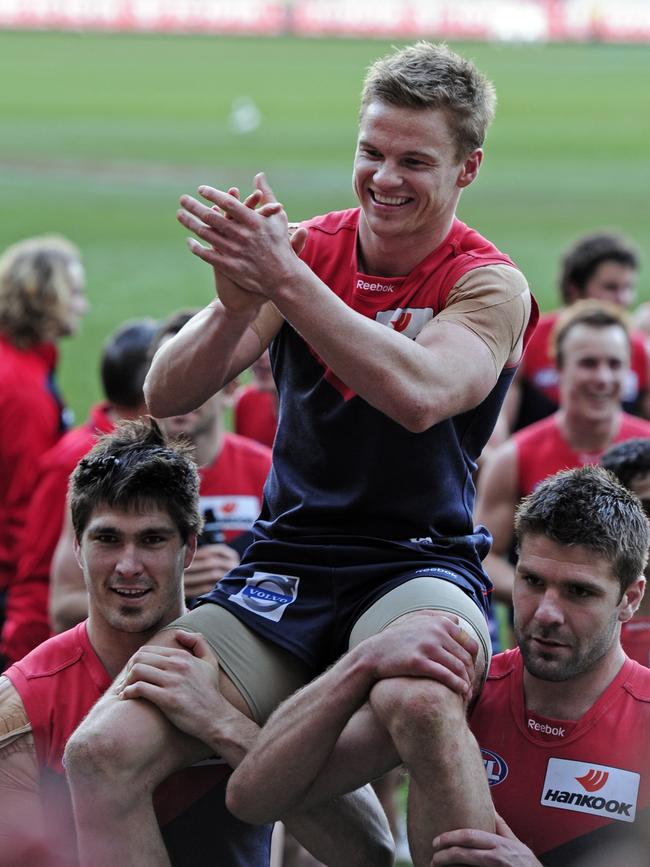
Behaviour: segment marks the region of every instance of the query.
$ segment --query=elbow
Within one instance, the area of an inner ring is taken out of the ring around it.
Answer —
[[[226,808],[238,819],[249,824],[262,824],[275,821],[277,816],[263,812],[250,796],[250,793],[245,784],[241,782],[238,775],[235,772],[230,778],[226,791]]]
[[[146,405],[149,412],[154,418],[164,418],[171,414],[168,408],[165,396],[164,389],[158,389],[156,382],[150,371],[147,375],[143,387],[143,392]]]

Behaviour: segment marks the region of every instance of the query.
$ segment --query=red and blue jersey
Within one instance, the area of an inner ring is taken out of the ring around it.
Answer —
[[[546,865],[572,864],[572,858],[602,844],[627,836],[634,822],[640,825],[650,819],[650,670],[627,658],[615,678],[587,712],[578,720],[549,719],[527,710],[524,697],[523,662],[518,648],[493,657],[486,685],[469,722],[481,748],[495,808],[515,833]]]

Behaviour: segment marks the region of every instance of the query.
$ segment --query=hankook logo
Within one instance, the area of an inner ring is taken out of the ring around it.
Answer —
[[[550,757],[539,803],[546,807],[586,813],[592,815],[625,822],[633,822],[635,818],[640,777],[638,773],[617,768]]]

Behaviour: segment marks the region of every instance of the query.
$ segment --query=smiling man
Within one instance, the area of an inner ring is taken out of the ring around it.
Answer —
[[[470,682],[485,670],[491,649],[485,619],[489,582],[480,563],[489,546],[489,534],[473,525],[473,474],[537,315],[525,279],[505,254],[454,216],[460,195],[477,177],[495,101],[493,87],[472,64],[444,47],[422,42],[375,62],[368,72],[363,88],[353,184],[360,207],[311,219],[289,237],[287,218],[262,175],[256,179],[256,191],[243,204],[234,189],[199,188],[208,205],[184,195],[179,220],[209,245],[191,241],[191,251],[214,267],[218,296],[156,354],[145,390],[151,413],[160,418],[195,409],[257,359],[268,346],[279,395],[279,422],[261,515],[245,557],[181,624],[204,634],[220,658],[223,688],[237,705],[262,722],[281,700],[367,636],[424,608],[433,612],[427,625],[441,640],[432,653],[451,657],[452,673],[443,684],[427,677],[386,677],[373,694],[373,711],[394,740],[411,776],[409,838],[415,865],[429,864],[431,831],[466,824],[493,829],[494,818],[479,753],[464,720]],[[110,724],[91,716],[69,744],[71,783],[85,793],[87,816],[79,816],[80,833],[95,811],[106,819],[106,862],[137,863],[126,845],[116,851],[109,793],[123,775],[166,770],[159,756],[185,758],[166,721],[145,716],[136,702],[115,703]],[[133,791],[130,816],[141,847],[136,857],[158,865],[156,835],[144,833],[147,810]],[[130,743],[108,744],[107,734],[129,730]]]
[[[546,865],[647,863],[647,823],[650,812],[650,671],[626,656],[621,645],[621,627],[630,622],[643,597],[650,528],[640,502],[601,467],[584,467],[557,474],[544,482],[519,507],[516,526],[519,551],[513,591],[514,619],[518,648],[494,657],[486,687],[471,717],[471,726],[481,746],[496,809],[510,828],[502,826],[500,836],[462,829],[441,835],[434,843],[433,867],[460,864],[502,867]]]
[[[68,737],[134,653],[158,631],[184,611],[183,575],[194,555],[202,521],[199,509],[199,475],[186,444],[168,442],[154,422],[125,422],[100,440],[76,468],[70,481],[70,505],[75,534],[75,550],[89,596],[87,620],[43,643],[0,677],[0,840],[2,865],[28,864],[32,867],[75,867],[77,850],[70,799],[66,783],[63,752]],[[172,777],[156,790],[152,813],[163,828],[165,859],[175,867],[266,867],[269,862],[271,826],[250,826],[236,819],[225,807],[225,786],[231,767],[216,757],[206,726],[204,744],[185,738],[200,764]],[[286,820],[295,835],[326,862],[383,865],[392,862],[389,830],[372,791],[361,791],[311,814],[293,815]],[[215,685],[216,665],[208,647],[194,641],[163,660],[168,665],[180,659],[181,680],[167,690],[162,705],[169,713],[188,704],[197,717],[200,704],[207,702],[215,721],[225,716],[237,732],[237,750],[229,753],[235,766],[257,735],[258,727],[224,700]],[[93,846],[87,842],[81,863],[94,864]],[[128,796],[118,790],[117,801],[128,809]],[[140,788],[148,782],[138,778],[133,784]],[[129,732],[119,731],[119,739],[128,739]],[[139,702],[155,713],[153,704]],[[129,842],[137,850],[138,837]]]
[[[650,438],[650,423],[623,412],[621,405],[624,386],[629,369],[630,343],[628,327],[623,312],[601,301],[577,301],[559,317],[553,339],[553,352],[559,373],[560,409],[553,415],[519,431],[495,451],[486,462],[479,484],[476,512],[477,521],[486,523],[493,536],[493,546],[484,564],[495,586],[495,595],[507,603],[511,598],[514,569],[509,557],[513,538],[515,509],[521,498],[531,493],[543,479],[561,470],[588,464],[596,464],[603,453],[611,444],[642,436]]]

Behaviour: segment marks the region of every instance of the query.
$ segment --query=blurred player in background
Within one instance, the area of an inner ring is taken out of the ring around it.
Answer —
[[[85,275],[79,251],[69,240],[56,235],[46,235],[25,240],[11,246],[0,257],[0,624],[4,615],[4,595],[16,572],[19,540],[37,473],[38,457],[57,441],[67,426],[66,413],[55,382],[58,342],[61,338],[75,334],[88,308],[85,291]]]
[[[560,470],[587,464],[596,464],[605,450],[613,443],[640,436],[650,436],[650,422],[622,412],[621,403],[629,369],[630,341],[627,321],[620,309],[604,303],[591,300],[577,302],[566,309],[558,319],[553,336],[553,353],[559,376],[560,407],[553,415],[517,432],[489,456],[479,480],[475,519],[489,527],[493,537],[492,548],[485,561],[485,566],[495,586],[495,596],[506,603],[511,599],[514,569],[510,556],[514,532],[514,518],[517,504],[545,478]]]
[[[602,457],[600,462],[603,467],[613,473],[619,481],[639,498],[647,515],[650,515],[650,437],[629,440],[611,447]],[[650,667],[650,594],[647,591],[634,617],[623,625],[621,635],[622,644],[627,655],[644,665]],[[650,576],[646,566],[646,580]]]
[[[614,304],[624,310],[630,310],[634,304],[639,268],[638,254],[630,242],[615,233],[601,231],[588,234],[578,239],[563,255],[558,283],[562,300],[566,308],[581,299],[594,299]],[[551,335],[562,310],[556,310],[542,315],[510,391],[505,405],[511,429],[518,429],[546,417],[556,410],[559,403],[559,372],[554,363],[551,350]],[[631,332],[630,363],[622,391],[623,408],[628,412],[650,418],[650,361],[647,345],[647,335],[635,330]]]
[[[39,459],[37,478],[32,491],[21,541],[16,576],[8,591],[6,620],[2,634],[2,651],[7,663],[15,662],[52,634],[50,619],[50,571],[52,560],[64,524],[68,479],[80,458],[92,448],[98,435],[110,432],[118,419],[136,418],[146,412],[142,388],[150,359],[150,346],[157,327],[156,321],[147,319],[125,322],[105,341],[100,366],[100,374],[105,400],[92,408],[88,420],[82,425],[68,432]],[[72,613],[57,610],[62,588],[57,587],[53,595],[52,615],[55,632],[60,632],[81,621],[87,614],[87,594],[79,568],[75,560],[73,567],[78,604]],[[74,607],[74,598],[67,600],[65,608]]]

